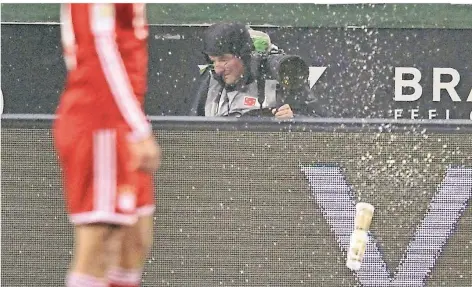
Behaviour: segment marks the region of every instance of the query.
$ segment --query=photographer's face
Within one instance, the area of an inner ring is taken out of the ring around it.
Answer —
[[[244,66],[242,60],[238,57],[232,54],[226,54],[219,56],[209,56],[210,60],[214,63],[214,69],[217,74],[221,76],[226,84],[231,85],[236,83],[242,78],[244,70]]]

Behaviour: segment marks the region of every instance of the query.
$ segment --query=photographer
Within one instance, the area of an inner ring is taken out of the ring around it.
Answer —
[[[237,23],[219,23],[211,26],[205,31],[203,40],[204,44],[203,52],[209,65],[202,69],[192,108],[190,115],[209,116],[274,116],[279,119],[289,119],[295,116],[316,116],[309,103],[314,99],[308,84],[308,67],[299,57],[287,55],[270,43],[268,35],[258,31],[250,30],[244,25]],[[258,48],[256,51],[255,43]]]

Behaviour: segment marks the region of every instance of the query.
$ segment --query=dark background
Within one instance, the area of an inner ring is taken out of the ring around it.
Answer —
[[[472,87],[472,29],[372,29],[330,28],[259,28],[269,33],[273,42],[290,53],[298,54],[304,58],[309,65],[328,67],[314,87],[317,100],[317,114],[327,117],[393,118],[393,108],[405,108],[404,116],[408,117],[407,109],[420,108],[420,117],[427,117],[427,109],[437,109],[438,118],[445,118],[445,109],[450,109],[450,118],[469,119],[472,103],[465,102]],[[65,68],[61,54],[59,25],[2,24],[2,83],[2,90],[5,96],[5,113],[54,113],[64,82]],[[205,64],[201,51],[202,44],[200,38],[205,26],[151,26],[150,38],[149,91],[147,97],[146,112],[151,115],[187,115],[190,108],[195,81],[198,76],[198,64]],[[416,67],[422,74],[423,95],[417,102],[394,103],[394,67]],[[445,90],[439,103],[432,103],[433,68],[455,68],[462,77],[457,89],[462,101],[453,103]]]

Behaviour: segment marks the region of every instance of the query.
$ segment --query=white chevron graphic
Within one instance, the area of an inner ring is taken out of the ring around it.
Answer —
[[[444,245],[453,232],[454,228],[467,205],[468,200],[472,197],[472,168],[449,168],[443,181],[439,187],[429,206],[427,214],[416,230],[414,236],[410,242],[402,261],[394,274],[393,278],[388,274],[387,267],[371,234],[361,268],[357,273],[358,280],[365,287],[423,287],[428,274],[434,266],[437,258],[440,254]],[[355,205],[354,195],[339,167],[328,166],[302,167],[302,170],[309,181],[315,199],[322,209],[325,217],[335,234],[342,249],[348,252],[350,235],[354,227]]]

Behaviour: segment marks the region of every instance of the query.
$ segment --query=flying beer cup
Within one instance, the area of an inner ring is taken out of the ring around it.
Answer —
[[[361,202],[356,205],[356,213],[354,223],[354,230],[351,235],[349,248],[347,257],[346,266],[350,269],[356,271],[360,269],[366,248],[369,238],[368,233],[372,220],[374,208],[370,203]]]

